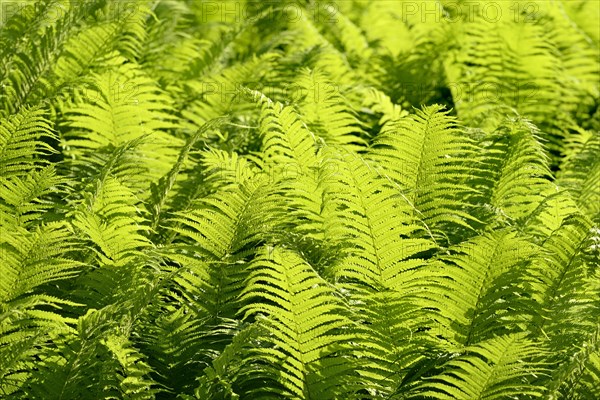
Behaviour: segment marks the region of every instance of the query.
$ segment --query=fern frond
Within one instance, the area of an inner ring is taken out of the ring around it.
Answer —
[[[94,77],[94,89],[88,92],[89,97],[65,110],[67,115],[65,139],[66,156],[72,157],[71,164],[78,167],[82,158],[89,162],[90,154],[106,152],[111,153],[114,148],[143,136],[148,138],[139,144],[140,160],[146,168],[147,179],[158,179],[169,171],[171,163],[178,156],[173,145],[180,145],[179,141],[165,132],[176,126],[168,113],[170,100],[159,90],[154,82],[135,67],[123,64],[115,71],[109,71]]]
[[[414,22],[410,16],[403,15],[403,11],[407,14],[408,8],[398,7],[397,3],[383,2],[374,2],[366,6],[364,12],[360,17],[359,24],[364,30],[366,38],[372,43],[376,43],[376,46],[372,46],[376,51],[393,56],[396,56],[414,49],[414,36],[408,21]],[[394,29],[397,34],[389,35],[390,29]]]
[[[596,218],[600,213],[600,179],[600,133],[596,132],[586,132],[585,137],[583,134],[583,142],[577,151],[572,153],[570,157],[566,159],[557,175],[557,184],[562,187],[565,187],[573,196],[576,200],[579,207],[589,218]]]
[[[539,123],[554,118],[555,108],[546,106],[554,101],[555,95],[561,88],[555,78],[557,73],[553,55],[555,51],[553,44],[540,25],[533,23],[528,23],[523,19],[510,19],[511,12],[507,8],[500,21],[492,21],[484,16],[479,8],[479,14],[468,16],[473,22],[461,25],[463,30],[461,38],[462,48],[456,51],[459,62],[448,68],[449,81],[453,83],[451,87],[459,118],[470,125],[494,129],[503,114],[513,109]]]
[[[152,194],[151,201],[148,207],[152,215],[152,229],[156,229],[160,220],[162,210],[166,203],[168,196],[176,181],[178,175],[184,167],[188,155],[198,140],[205,136],[208,130],[213,129],[223,123],[225,119],[216,119],[209,122],[199,128],[197,132],[188,139],[182,148],[176,161],[169,172],[159,180],[157,184],[152,183],[150,187]]]
[[[420,253],[424,253],[435,247],[431,240],[416,237],[421,229],[415,222],[411,208],[390,183],[382,177],[364,160],[356,154],[333,149],[330,156],[335,162],[335,168],[331,170],[332,181],[326,190],[331,193],[331,200],[337,205],[327,216],[330,224],[334,226],[330,234],[338,240],[347,242],[351,246],[348,257],[335,266],[335,275],[342,279],[375,288],[387,288],[401,290],[406,275],[425,264],[424,260],[418,257]]]
[[[227,191],[203,200],[206,206],[189,212],[181,213],[172,221],[181,223],[183,227],[173,227],[172,229],[184,237],[189,237],[211,259],[219,260],[229,255],[233,255],[258,238],[258,234],[264,231],[266,222],[260,212],[261,207],[265,207],[265,196],[268,192],[264,186],[255,183],[251,186],[239,188],[239,191]]]
[[[236,120],[242,125],[255,126],[255,104],[252,97],[244,88],[261,88],[272,67],[275,54],[271,53],[261,55],[225,68],[218,64],[214,66],[214,70],[203,71],[199,77],[193,76],[182,85],[173,89],[177,96],[177,106],[183,118],[183,123],[185,127],[193,132],[200,126],[210,120],[227,115],[236,115]],[[234,131],[235,137],[242,132]]]
[[[549,193],[539,204],[523,221],[523,227],[524,231],[533,236],[537,243],[541,243],[558,230],[565,219],[579,213],[579,210],[576,203],[567,191],[557,189],[554,193]]]
[[[355,338],[351,331],[347,331],[350,321],[344,317],[339,303],[333,294],[331,289],[304,260],[292,252],[277,248],[265,249],[252,264],[249,278],[241,299],[246,304],[241,310],[246,320],[253,315],[269,333],[263,339],[274,347],[263,347],[254,349],[255,357],[265,361],[264,367],[284,388],[257,387],[249,392],[258,395],[275,389],[277,395],[288,398],[334,398],[336,393],[344,393],[346,381],[352,373],[353,365],[336,353],[344,342]]]
[[[198,386],[195,390],[195,397],[198,399],[214,399],[222,397],[239,398],[238,387],[241,383],[236,381],[243,381],[243,377],[238,376],[243,371],[244,361],[244,356],[248,349],[249,345],[258,337],[261,330],[258,325],[249,325],[236,335],[230,344],[212,361],[212,365],[206,368],[199,380],[200,382]]]
[[[22,228],[12,226],[10,231],[6,231],[7,226],[3,226],[2,238],[3,259],[0,299],[5,303],[31,292],[34,288],[56,280],[66,279],[76,274],[79,263],[65,256],[68,252],[73,250],[75,242],[65,223],[55,222],[37,227],[33,232],[28,232]]]
[[[362,105],[368,109],[362,111],[371,112],[382,115],[378,122],[382,127],[389,123],[392,123],[408,115],[407,111],[402,109],[402,107],[394,103],[385,93],[373,88],[368,88],[363,93],[363,101]]]
[[[369,73],[371,65],[366,61],[359,58],[352,61],[357,61],[357,65],[353,66],[345,55],[336,44],[341,46],[340,42],[336,43],[336,33],[327,35],[327,31],[336,30],[335,26],[339,20],[334,17],[338,11],[331,4],[321,3],[315,3],[301,9],[304,11],[294,19],[289,29],[289,36],[286,41],[290,53],[316,53],[311,63],[307,66],[314,70],[323,71],[331,80],[341,87],[350,87],[355,86],[357,82],[368,82],[373,80]],[[360,31],[352,28],[346,32],[352,35],[361,35]],[[311,14],[318,18],[311,18]],[[289,77],[290,70],[286,73]],[[345,22],[339,22],[341,26]],[[296,78],[292,74],[290,78]],[[354,67],[362,70],[357,71]]]
[[[154,398],[159,389],[158,385],[150,378],[151,369],[130,341],[134,324],[156,295],[157,282],[149,281],[142,271],[129,269],[129,287],[125,286],[118,295],[115,302],[100,309],[88,309],[87,313],[79,318],[75,334],[63,341],[60,353],[40,365],[47,379],[33,379],[27,390],[27,396],[31,398],[55,398],[59,399],[89,397],[100,398]],[[93,374],[99,379],[88,379]]]
[[[74,250],[76,243],[66,224],[57,222],[37,227],[36,231],[30,232],[16,226],[11,226],[11,230],[7,231],[8,226],[3,224],[0,228],[0,253],[2,260],[0,268],[0,346],[0,393],[8,395],[21,389],[34,370],[35,360],[49,356],[60,344],[56,337],[74,332],[71,326],[74,320],[63,315],[60,310],[65,306],[73,306],[77,304],[51,295],[52,291],[44,290],[50,283],[72,278],[78,274],[82,264],[74,260],[68,253]]]
[[[203,41],[193,37],[193,32],[189,32],[190,23],[193,16],[189,4],[178,2],[161,2],[152,6],[154,17],[146,21],[147,26],[145,39],[139,53],[138,62],[153,76],[157,76],[163,88],[175,83],[193,62],[198,55],[203,53]]]
[[[598,326],[590,336],[589,340],[587,340],[560,365],[553,375],[553,378],[548,385],[547,398],[553,400],[563,398],[567,398],[579,400],[596,397],[600,392],[597,383],[600,376],[600,362],[598,340]]]
[[[422,219],[424,223],[432,229],[438,231],[450,224],[455,224],[469,228],[475,219],[466,208],[462,198],[473,190],[464,184],[470,174],[471,168],[463,161],[472,156],[475,149],[474,144],[461,133],[454,118],[443,112],[441,106],[429,106],[413,115],[386,124],[381,132],[375,140],[367,158],[376,162],[379,170],[399,185],[409,203],[413,205],[416,211],[413,216]]]
[[[576,26],[582,31],[592,44],[596,44],[600,43],[600,30],[594,23],[594,18],[590,18],[591,15],[596,15],[600,12],[599,5],[593,2],[589,2],[582,0],[574,0],[576,1],[565,2],[561,2],[561,5],[565,13]]]
[[[151,245],[147,238],[140,233],[147,228],[142,225],[143,220],[139,215],[135,203],[135,198],[130,190],[115,179],[109,176],[106,180],[96,183],[97,187],[94,193],[85,193],[86,197],[85,201],[73,212],[74,216],[73,225],[81,231],[84,237],[94,244],[93,250],[96,254],[101,265],[109,265],[122,266],[133,260],[139,255],[141,250]]]
[[[595,280],[595,261],[587,257],[586,250],[594,245],[592,238],[594,233],[588,220],[576,214],[565,219],[559,227],[543,243],[543,252],[533,271],[532,294],[541,306],[540,318],[532,328],[533,333],[548,339],[556,362],[563,360],[573,348],[581,346],[595,329],[598,322],[597,314],[600,306],[598,299],[600,288]]]
[[[116,335],[111,335],[102,339],[101,343],[106,346],[112,356],[117,359],[121,370],[116,373],[123,377],[119,384],[119,388],[123,398],[140,399],[154,399],[158,390],[153,387],[156,383],[147,377],[152,370],[149,365],[145,362],[142,354],[134,348],[133,349],[131,344],[125,337]]]
[[[3,89],[0,95],[0,110],[6,115],[17,113],[24,107],[31,107],[39,105],[45,98],[45,93],[53,91],[53,82],[49,77],[66,44],[86,16],[93,15],[98,8],[100,2],[96,1],[88,2],[79,6],[63,8],[59,1],[44,1],[40,11],[34,10],[35,18],[41,29],[28,35],[30,43],[18,41],[16,47],[9,46],[9,54],[3,54],[2,64],[8,66],[7,73],[0,73],[0,84]],[[50,21],[48,15],[58,16]]]
[[[457,63],[446,63],[454,97],[460,117],[467,123],[493,129],[501,122],[504,113],[516,110],[520,115],[525,115],[541,128],[543,137],[547,140],[555,165],[570,126],[588,118],[588,109],[597,103],[600,88],[596,78],[600,69],[597,46],[593,45],[587,36],[568,16],[563,2],[534,2],[530,4],[522,3],[498,3],[498,20],[492,21],[484,15],[484,6],[469,17],[471,23],[462,24],[461,40],[462,48],[456,50]]]
[[[449,361],[445,366],[446,371],[438,375],[424,380],[423,384],[412,392],[407,398],[423,398],[423,396],[439,399],[465,400],[476,399],[497,400],[509,398],[534,398],[543,396],[544,388],[530,383],[533,378],[544,373],[546,368],[543,364],[534,360],[544,352],[535,343],[525,337],[522,333],[495,337],[467,348],[464,354]]]
[[[358,151],[363,143],[360,139],[361,130],[357,119],[347,100],[341,95],[339,86],[327,79],[324,73],[317,71],[303,70],[293,84],[292,99],[300,113],[305,119],[307,125],[311,131],[324,140],[327,145],[343,145],[348,149],[355,147]]]
[[[448,328],[449,339],[458,344],[470,345],[484,339],[488,339],[501,332],[522,331],[521,326],[531,319],[535,307],[533,302],[524,295],[523,281],[527,275],[527,266],[538,252],[538,247],[508,228],[476,237],[450,248],[448,255],[440,255],[438,262],[433,262],[429,268],[423,272],[424,286],[433,285],[422,294],[425,306],[439,310],[438,319],[441,325]],[[431,275],[426,275],[429,269]]]
[[[42,218],[48,210],[54,206],[54,203],[45,197],[49,194],[57,190],[66,181],[61,177],[57,176],[55,167],[51,165],[40,169],[31,171],[29,175],[25,177],[21,177],[15,176],[11,178],[7,179],[0,177],[0,198],[4,204],[0,205],[0,221],[7,226],[28,226],[32,221]]]
[[[197,200],[198,206],[190,210],[177,213],[173,221],[178,224],[170,228],[182,237],[191,239],[193,244],[210,260],[220,260],[235,255],[244,249],[246,245],[259,240],[259,235],[269,231],[268,225],[272,223],[273,215],[268,215],[267,210],[274,211],[278,205],[269,194],[274,189],[267,184],[266,177],[260,174],[245,182],[234,183],[231,188],[227,188],[205,198]],[[244,168],[244,164],[240,164],[240,168]]]
[[[333,151],[327,148],[322,148],[316,156],[319,163],[302,172],[300,165],[292,164],[271,173],[278,186],[277,194],[285,208],[285,215],[278,218],[273,242],[283,247],[294,250],[315,267],[324,278],[334,280],[335,272],[335,264],[342,261],[350,252],[352,246],[347,240],[349,236],[344,234],[344,227],[343,220],[340,215],[340,202],[336,199],[340,195],[338,191],[337,180],[335,176],[339,167],[339,161],[332,157]]]
[[[540,205],[546,195],[556,191],[548,178],[552,175],[549,168],[549,159],[541,143],[537,127],[527,120],[518,117],[506,119],[494,133],[484,137],[481,143],[483,151],[479,172],[473,175],[474,184],[483,194],[479,201],[483,208],[490,208],[498,216],[501,221],[511,223],[527,216]]]
[[[275,165],[280,164],[286,165],[292,163],[296,164],[303,170],[316,164],[316,140],[314,136],[308,129],[306,125],[298,116],[291,107],[274,102],[263,94],[255,91],[251,93],[255,96],[257,102],[261,105],[261,126],[260,130],[263,138],[263,143],[264,161]]]
[[[200,259],[197,254],[177,248],[166,247],[158,252],[167,263],[163,268],[169,275],[169,281],[165,283],[138,330],[141,340],[143,353],[149,355],[149,361],[156,371],[157,381],[166,387],[179,392],[191,394],[198,385],[197,381],[216,360],[237,337],[242,334],[243,326],[234,318],[240,307],[237,298],[247,274],[243,263],[230,261],[208,263]],[[223,370],[237,370],[238,366],[222,365]],[[234,380],[234,376],[227,375],[225,378]]]
[[[401,392],[408,392],[418,380],[419,376],[415,371],[434,354],[441,351],[437,338],[433,338],[433,333],[442,333],[432,331],[432,320],[428,310],[421,308],[418,300],[407,293],[400,294],[395,291],[383,291],[372,293],[355,291],[348,296],[353,314],[353,320],[358,322],[364,333],[354,352],[354,356],[358,358],[357,371],[364,381],[363,385],[376,397],[393,396]]]
[[[53,152],[53,150],[44,140],[56,138],[55,134],[49,121],[44,116],[44,111],[39,109],[22,110],[22,111],[7,118],[0,118],[0,176],[3,178],[22,175],[28,172],[36,162],[41,162],[40,157]]]

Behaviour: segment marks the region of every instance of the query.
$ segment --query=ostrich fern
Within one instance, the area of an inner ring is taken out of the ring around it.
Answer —
[[[223,2],[150,0],[0,1],[0,397],[4,399],[480,399],[600,399],[600,117],[598,1],[481,2],[475,5],[460,1]]]

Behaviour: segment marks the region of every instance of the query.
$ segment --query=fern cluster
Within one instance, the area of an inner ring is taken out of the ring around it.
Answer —
[[[280,1],[276,2],[173,0],[50,0],[0,2],[0,398],[11,399],[521,399],[600,399],[600,8],[596,0],[512,1]]]

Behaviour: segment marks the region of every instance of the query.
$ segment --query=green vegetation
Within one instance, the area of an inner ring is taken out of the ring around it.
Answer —
[[[425,399],[600,399],[600,30],[598,1],[365,1],[311,2],[42,0],[37,2],[1,0],[0,25],[0,398],[5,399]]]

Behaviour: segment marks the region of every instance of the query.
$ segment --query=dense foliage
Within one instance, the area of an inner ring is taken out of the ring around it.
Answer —
[[[599,1],[412,1],[266,2],[55,0],[1,2],[0,53],[0,398],[13,399],[405,399],[600,399],[600,186]]]

